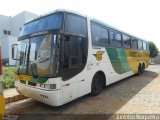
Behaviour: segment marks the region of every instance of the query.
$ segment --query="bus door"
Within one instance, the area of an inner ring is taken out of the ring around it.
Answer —
[[[84,68],[86,64],[87,58],[88,43],[86,38],[84,37],[80,37],[67,35],[65,36],[64,36],[62,44],[62,60],[63,58],[62,67],[62,80],[63,78],[62,92],[63,96],[62,94],[63,103],[67,102],[77,97],[82,95],[84,93],[79,92],[81,90],[77,90],[80,88],[84,92],[83,87],[87,86],[87,83],[85,86],[83,80],[84,75],[79,75]],[[78,82],[80,81],[83,81],[82,85]]]
[[[75,76],[78,72],[78,52],[77,41],[77,37],[73,36],[64,36],[62,44],[62,53],[61,51],[62,55],[61,54],[62,58],[62,77],[63,81],[62,86],[62,102],[65,103],[75,98],[76,98],[78,93],[76,92],[78,91],[77,88],[77,83],[75,79]]]

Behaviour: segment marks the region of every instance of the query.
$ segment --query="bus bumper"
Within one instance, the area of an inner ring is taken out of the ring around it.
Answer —
[[[1,118],[5,111],[5,101],[4,96],[1,96],[0,94],[0,118]]]
[[[61,98],[61,90],[51,90],[53,91],[41,89],[34,87],[29,86],[24,84],[18,83],[20,82],[15,82],[15,87],[16,87],[18,92],[23,95],[27,97],[29,97],[41,102],[47,104],[51,106],[58,106],[62,105]]]

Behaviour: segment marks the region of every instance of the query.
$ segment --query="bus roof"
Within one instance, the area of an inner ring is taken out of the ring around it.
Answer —
[[[128,33],[114,27],[101,21],[96,19],[92,17],[90,17],[84,14],[82,14],[78,12],[70,10],[62,9],[58,9],[53,11],[52,11],[45,14],[39,16],[26,22],[25,24],[27,24],[33,21],[37,20],[46,16],[48,16],[57,12],[66,12],[76,14],[83,17],[89,18],[90,20],[102,25],[108,27],[109,28],[117,31],[125,34],[138,39],[141,40],[146,41],[148,40],[144,40],[140,38],[133,35],[129,34]]]

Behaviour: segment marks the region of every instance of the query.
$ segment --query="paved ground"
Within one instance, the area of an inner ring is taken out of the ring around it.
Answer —
[[[28,98],[24,96],[19,94],[16,90],[15,88],[11,88],[11,89],[4,90],[4,94],[5,102],[6,104],[10,103],[24,99]]]
[[[19,95],[19,92],[18,94],[15,88],[10,89],[4,90],[4,96],[5,98],[12,97],[16,95]]]
[[[135,75],[118,82],[111,85],[107,86],[101,94],[95,97],[90,97],[92,96],[87,95],[69,103],[60,107],[52,107],[39,102],[32,99],[21,100],[21,101],[6,105],[6,113],[9,114],[23,114],[20,118],[25,116],[28,119],[32,119],[36,118],[47,119],[53,118],[58,119],[57,117],[62,114],[64,118],[65,118],[67,114],[67,118],[70,114],[74,120],[74,116],[78,115],[91,114],[102,114],[98,117],[102,117],[102,115],[107,114],[109,118],[114,114],[147,114],[160,113],[160,65],[152,65],[140,76],[135,76]],[[94,118],[96,117],[91,116]],[[82,116],[78,117],[79,118]]]

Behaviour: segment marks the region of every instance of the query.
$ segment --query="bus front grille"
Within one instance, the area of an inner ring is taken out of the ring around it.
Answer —
[[[37,83],[32,82],[28,81],[28,85],[35,86],[36,86]]]
[[[21,83],[26,84],[26,81],[22,80],[20,80]]]

